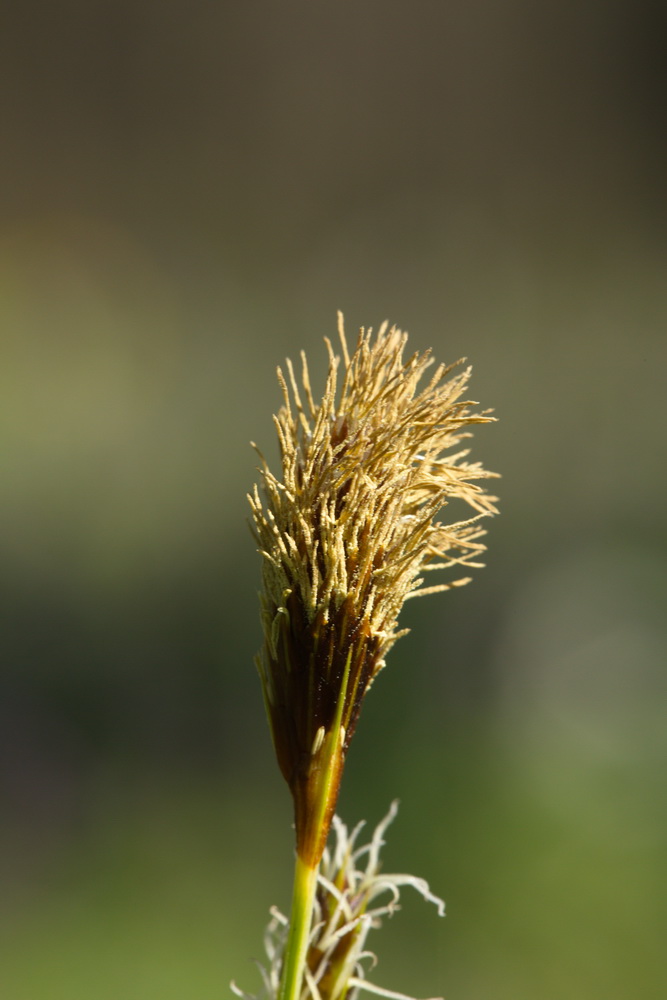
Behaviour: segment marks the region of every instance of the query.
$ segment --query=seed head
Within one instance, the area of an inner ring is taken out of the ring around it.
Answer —
[[[262,495],[256,485],[250,500],[254,531],[263,560],[262,620],[265,642],[257,660],[278,764],[294,796],[298,852],[312,865],[320,859],[335,806],[342,768],[365,693],[383,665],[389,648],[408,630],[398,628],[399,612],[406,599],[468,583],[467,576],[425,587],[424,572],[477,566],[482,551],[480,518],[496,512],[494,501],[476,482],[494,475],[467,460],[468,450],[457,447],[469,436],[471,425],[490,421],[489,411],[473,412],[464,396],[471,368],[440,365],[419,388],[433,362],[429,351],[403,358],[408,335],[384,323],[376,334],[362,328],[354,352],[350,356],[339,313],[342,366],[328,339],[329,369],[322,401],[316,405],[303,352],[300,384],[288,359],[286,376],[277,369],[285,403],[274,420],[280,444],[282,475],[276,478],[261,455]],[[445,524],[434,518],[452,500],[462,501],[474,511],[470,518]]]

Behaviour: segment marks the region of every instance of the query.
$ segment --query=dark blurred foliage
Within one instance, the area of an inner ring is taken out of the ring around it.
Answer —
[[[346,819],[376,821],[396,794],[404,803],[388,847],[388,866],[425,875],[450,903],[446,922],[412,903],[382,933],[377,981],[397,990],[462,998],[657,1000],[665,995],[665,663],[667,659],[664,397],[666,277],[667,9],[661,0],[595,2],[304,0],[280,4],[153,0],[25,2],[0,12],[0,519],[0,951],[0,993],[9,1000],[221,997],[232,975],[251,988],[267,907],[288,905],[291,842],[289,805],[272,754],[252,658],[260,640],[256,596],[260,572],[244,517],[255,465],[250,438],[275,460],[271,414],[279,403],[274,365],[306,347],[316,379],[325,371],[322,336],[335,334],[335,309],[344,309],[349,331],[390,318],[443,360],[470,357],[475,397],[497,409],[501,422],[478,432],[473,453],[501,472],[502,517],[490,524],[488,566],[468,589],[408,604],[404,618],[414,632],[399,643],[369,697],[350,756],[341,806]]]

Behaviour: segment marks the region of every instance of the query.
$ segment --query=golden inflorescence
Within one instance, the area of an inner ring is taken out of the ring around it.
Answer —
[[[364,696],[394,642],[407,630],[398,630],[398,616],[405,599],[465,584],[469,576],[426,587],[423,574],[427,571],[479,566],[483,517],[496,512],[494,500],[477,482],[493,475],[468,459],[468,449],[458,447],[470,434],[471,425],[490,421],[489,411],[473,412],[474,403],[464,399],[471,368],[439,365],[421,389],[420,384],[433,361],[429,352],[403,357],[408,335],[384,323],[376,334],[362,329],[351,356],[339,315],[342,366],[328,339],[329,369],[322,401],[315,403],[303,352],[300,384],[288,359],[287,378],[277,369],[285,401],[275,420],[281,452],[282,477],[276,478],[261,456],[262,496],[256,485],[250,499],[254,531],[263,560],[262,618],[265,642],[257,661],[278,762],[294,796],[298,852],[312,866],[320,859],[335,807],[342,768]],[[469,518],[445,525],[434,518],[452,498],[465,502],[475,513]]]

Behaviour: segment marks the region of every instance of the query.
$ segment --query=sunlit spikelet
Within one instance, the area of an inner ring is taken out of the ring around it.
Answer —
[[[340,773],[366,690],[385,663],[387,651],[404,632],[398,628],[399,611],[407,598],[445,590],[469,581],[466,575],[426,587],[424,571],[477,567],[483,550],[481,518],[495,512],[494,499],[478,483],[491,475],[478,463],[468,462],[468,449],[459,447],[475,424],[490,421],[489,411],[474,412],[464,395],[471,370],[460,364],[437,366],[428,382],[424,377],[433,362],[429,351],[403,358],[408,335],[384,323],[376,334],[361,329],[355,351],[350,355],[339,315],[342,364],[328,339],[329,369],[322,403],[315,403],[304,353],[299,380],[290,361],[277,375],[285,402],[274,420],[280,444],[282,475],[276,478],[261,455],[262,492],[256,485],[250,500],[254,530],[263,561],[262,621],[265,641],[257,662],[278,762],[294,796],[298,852],[313,865],[321,856],[335,806]],[[446,525],[435,517],[450,500],[464,501],[473,516]],[[308,817],[323,796],[321,784],[324,757],[336,765],[327,772],[326,809],[314,825]]]

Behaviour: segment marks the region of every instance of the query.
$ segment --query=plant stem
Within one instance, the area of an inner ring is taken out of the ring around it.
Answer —
[[[300,997],[308,945],[319,864],[311,868],[297,853],[295,869],[292,906],[288,938],[285,949],[279,996],[279,1000],[296,1000]]]
[[[310,764],[302,786],[297,783],[294,789],[297,838],[297,850],[291,916],[284,956],[278,1000],[299,1000],[302,990],[319,866],[337,800],[343,764],[343,750],[345,735],[342,720],[352,655],[351,648],[348,654],[332,727],[319,743],[311,756]]]

